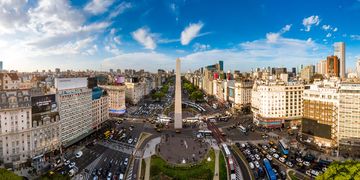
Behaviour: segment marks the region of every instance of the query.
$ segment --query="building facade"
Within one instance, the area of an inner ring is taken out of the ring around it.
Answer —
[[[130,82],[126,82],[125,85],[126,86],[125,97],[127,101],[125,102],[129,102],[131,104],[135,105],[144,97],[145,93],[145,83],[138,82],[136,83]]]
[[[66,147],[76,142],[92,132],[92,94],[92,90],[87,88],[87,78],[55,78],[55,85],[59,107],[59,113],[61,121],[60,123],[61,141],[62,145]]]
[[[326,73],[328,77],[341,77],[339,76],[340,70],[339,72],[340,68],[340,62],[338,57],[336,56],[328,56],[327,58]]]
[[[268,128],[276,128],[281,127],[288,121],[296,121],[301,119],[302,115],[302,95],[304,88],[303,84],[297,83],[271,82],[264,82],[256,81],[253,87],[251,96],[252,110],[254,114],[254,123],[260,126]]]
[[[102,126],[100,125],[109,119],[109,97],[106,91],[101,90],[103,89],[98,88],[94,88],[93,90],[92,105],[92,128],[95,130],[97,130]]]
[[[106,85],[102,86],[99,87],[103,88],[106,91],[109,97],[109,110],[110,116],[118,116],[124,114],[126,111],[125,99],[125,95],[126,87],[123,85]]]
[[[345,78],[346,73],[346,69],[345,52],[345,43],[343,42],[338,42],[334,43],[334,56],[337,56],[339,60],[339,76],[337,77],[344,78]]]

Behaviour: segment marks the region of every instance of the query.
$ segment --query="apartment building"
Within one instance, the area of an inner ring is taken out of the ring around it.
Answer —
[[[314,84],[307,86],[304,92],[303,100],[304,108],[302,123],[302,129],[301,131],[305,139],[310,139],[314,142],[319,146],[329,147],[337,145],[338,113],[339,102],[338,87],[337,82],[331,81],[325,81],[323,82],[317,82]]]
[[[254,123],[260,126],[268,128],[276,128],[284,126],[285,122],[296,123],[301,120],[302,114],[302,95],[304,88],[302,84],[295,82],[291,82],[287,83],[280,81],[275,81],[271,82],[267,81],[258,81],[254,84],[251,95],[252,110],[254,114]]]
[[[251,96],[253,84],[253,81],[251,80],[236,80],[232,81],[229,81],[228,87],[228,91],[229,101],[233,103],[232,107],[234,107],[236,109],[240,109],[244,107],[250,107],[251,103]]]
[[[130,103],[131,104],[135,105],[144,97],[145,93],[145,83],[137,82],[126,82],[125,85],[126,89],[125,94],[126,102]]]
[[[109,97],[106,91],[105,91],[98,87],[95,87],[93,90],[92,101],[92,127],[94,130],[98,130],[101,126],[101,124],[109,119]]]
[[[360,83],[341,83],[339,91],[339,106],[338,110],[339,118],[338,133],[339,141],[340,145],[343,144],[356,146],[360,146]]]
[[[102,88],[106,91],[109,97],[109,110],[110,116],[118,116],[123,114],[126,112],[125,99],[125,93],[126,89],[125,85],[117,84],[119,85],[109,85],[99,86]]]
[[[27,159],[31,157],[32,153],[31,126],[32,122],[31,113],[31,107],[30,90],[2,90],[0,93],[0,160],[4,162],[7,167],[17,166],[21,163],[25,163]],[[9,86],[8,86],[7,89],[13,89]]]

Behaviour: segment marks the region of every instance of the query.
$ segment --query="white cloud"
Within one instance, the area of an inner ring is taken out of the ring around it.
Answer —
[[[272,43],[278,42],[277,41],[280,36],[280,33],[267,33],[266,36],[267,42]]]
[[[154,35],[149,32],[151,31],[147,28],[143,28],[145,27],[141,28],[140,28],[133,32],[132,31],[132,36],[138,43],[142,44],[145,48],[146,49],[154,50],[155,49],[157,45],[154,39]]]
[[[329,33],[325,36],[328,38],[332,36],[332,35],[333,34]]]
[[[329,25],[324,25],[323,24],[322,29],[326,31],[330,29],[332,27]]]
[[[311,28],[314,24],[315,26],[319,25],[320,21],[321,21],[319,17],[320,16],[314,15],[311,16],[303,19],[302,25],[303,24],[305,28],[305,31],[308,31],[306,32],[310,31]]]
[[[280,32],[283,33],[290,31],[290,30],[292,26],[292,24],[288,24],[290,25],[285,25],[281,30]]]
[[[181,44],[184,45],[188,45],[191,41],[192,40],[196,37],[197,37],[199,33],[203,26],[203,24],[202,22],[198,22],[200,23],[190,24],[181,32]]]
[[[114,3],[114,1],[112,0],[91,0],[84,8],[84,10],[91,13],[96,15],[104,13],[106,11],[108,10],[106,9]]]
[[[350,35],[350,38],[353,40],[360,40],[360,35]]]
[[[338,28],[335,27],[333,30],[334,32],[338,31]]]
[[[209,50],[211,47],[209,44],[205,44],[195,43],[193,46],[193,50],[196,52]]]
[[[132,4],[128,2],[123,2],[119,4],[119,6],[118,4],[114,10],[112,10],[109,16],[111,18],[112,18],[116,17],[132,7]]]

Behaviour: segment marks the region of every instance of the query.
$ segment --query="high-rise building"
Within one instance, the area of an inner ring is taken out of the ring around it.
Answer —
[[[338,42],[334,43],[334,56],[337,56],[340,62],[339,71],[340,78],[345,78],[346,71],[345,62],[346,64],[345,57],[345,43],[343,42]]]
[[[356,64],[356,69],[358,77],[360,78],[360,59],[359,59]]]
[[[320,74],[325,75],[326,73],[326,66],[327,60],[320,60],[317,64],[317,73]]]
[[[65,147],[70,145],[76,142],[87,135],[92,132],[92,94],[92,90],[87,87],[87,78],[55,78],[55,86],[57,94],[57,98],[59,105],[59,112],[61,121],[60,130],[61,142]]]
[[[118,84],[114,85],[109,85],[99,86],[102,88],[108,93],[109,97],[109,110],[110,116],[118,116],[123,114],[126,112],[125,97],[125,85],[121,84]]]
[[[60,74],[60,68],[56,68],[55,71],[56,74]]]
[[[4,62],[0,61],[0,71],[4,70],[3,69],[3,63]]]
[[[302,79],[308,82],[310,81],[315,72],[314,71],[314,65],[310,65],[303,67],[303,68],[300,73],[300,75],[301,79]]]
[[[340,65],[339,58],[336,56],[329,56],[327,57],[326,68],[326,75],[330,77],[339,77],[340,73],[339,71]]]

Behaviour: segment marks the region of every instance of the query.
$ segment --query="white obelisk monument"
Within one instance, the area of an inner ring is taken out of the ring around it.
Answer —
[[[177,59],[176,60],[176,75],[175,92],[175,105],[174,122],[174,128],[177,129],[182,129],[182,100],[181,83],[181,63],[179,58]]]

